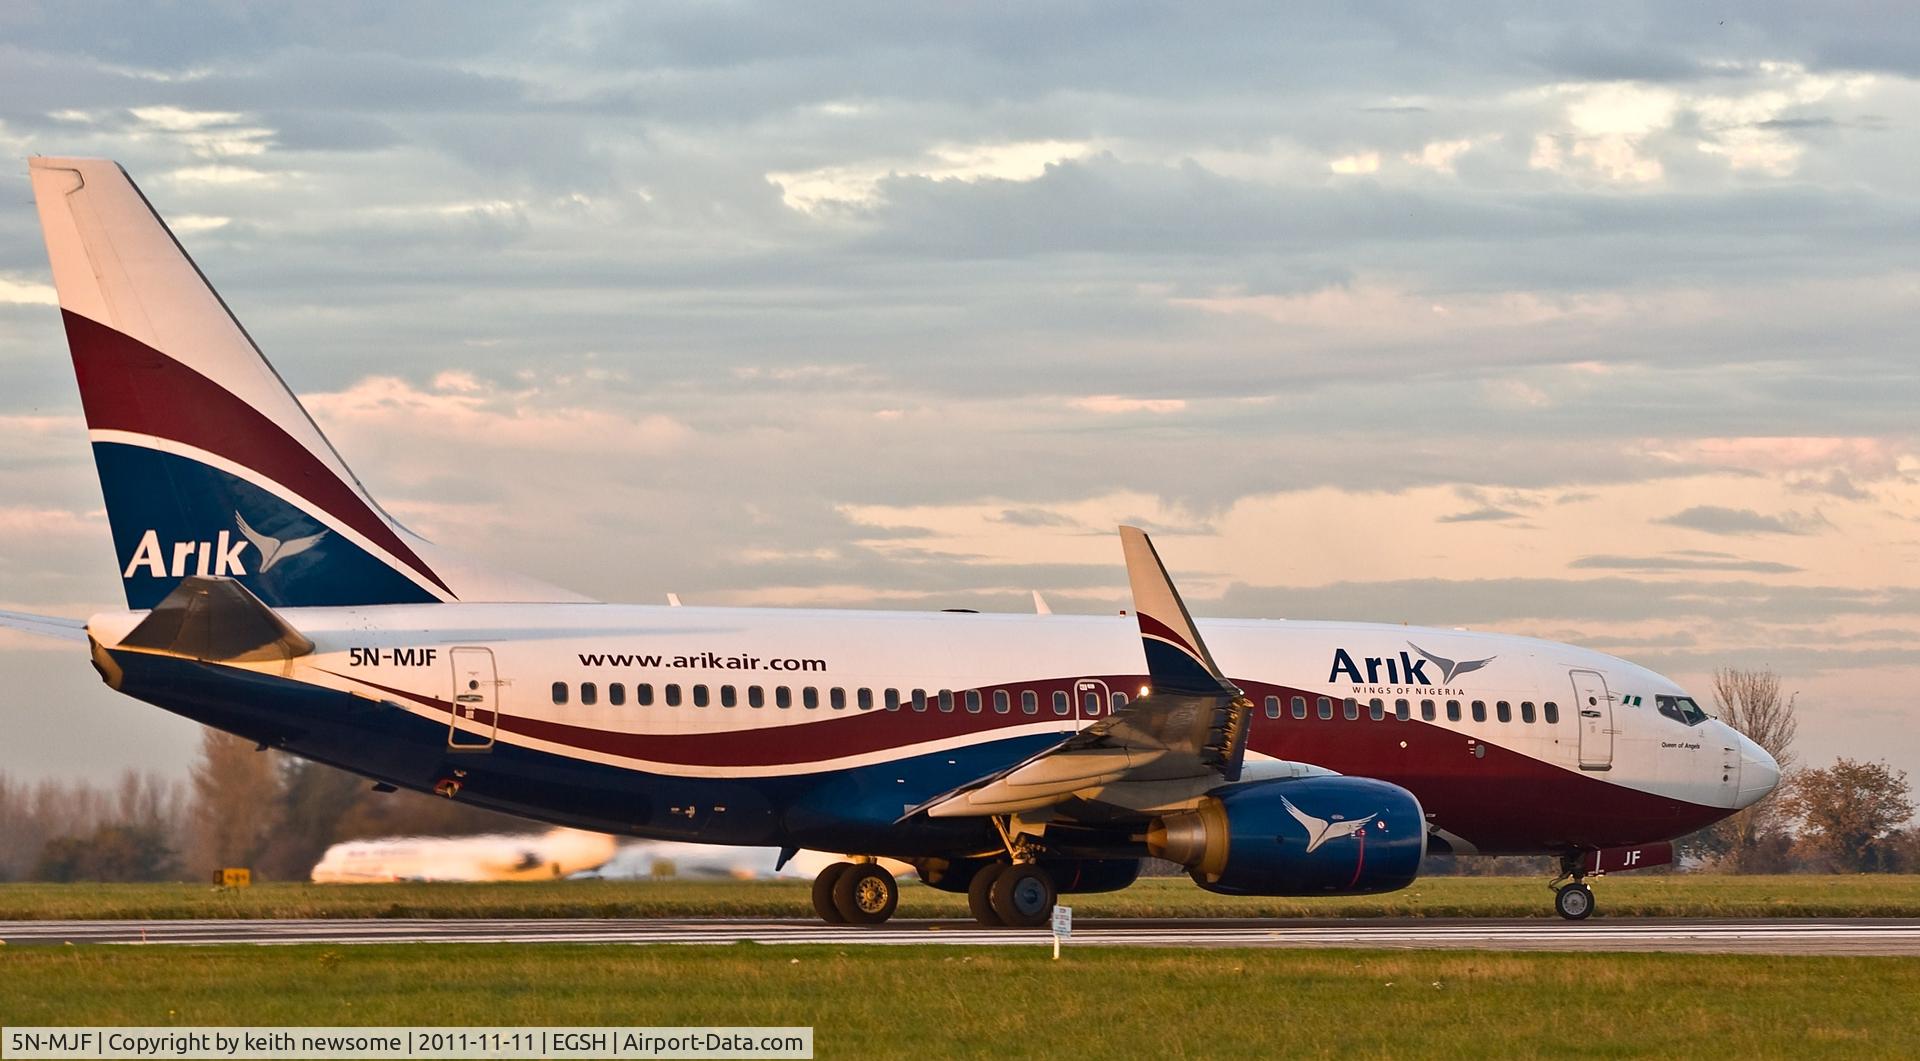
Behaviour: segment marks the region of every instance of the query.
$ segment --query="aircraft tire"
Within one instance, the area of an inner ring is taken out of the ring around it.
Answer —
[[[1040,866],[1032,864],[1010,865],[995,877],[989,892],[993,910],[1006,926],[1016,928],[1034,928],[1048,924],[1057,895],[1056,886],[1050,874]]]
[[[834,889],[840,877],[853,867],[853,863],[840,862],[830,864],[821,870],[813,881],[811,895],[815,914],[830,924],[844,924],[847,920],[834,901]]]
[[[975,874],[969,884],[968,901],[970,911],[975,920],[984,926],[998,927],[1004,924],[992,904],[991,889],[994,882],[1008,866],[1004,863],[994,862],[982,866]]]
[[[1584,883],[1571,883],[1557,890],[1555,896],[1555,910],[1563,919],[1575,921],[1583,920],[1591,916],[1595,908],[1595,899],[1591,888]]]
[[[831,890],[833,904],[845,923],[860,925],[878,925],[890,919],[897,908],[899,893],[897,880],[888,870],[878,864],[866,863],[850,866],[838,876]]]

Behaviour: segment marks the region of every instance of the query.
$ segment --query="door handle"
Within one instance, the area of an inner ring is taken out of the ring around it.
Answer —
[[[1600,711],[1592,709],[1583,709],[1581,713],[1583,717],[1596,718],[1602,717]]]

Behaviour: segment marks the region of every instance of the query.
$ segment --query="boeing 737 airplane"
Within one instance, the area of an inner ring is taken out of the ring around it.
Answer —
[[[1126,888],[1149,854],[1186,866],[1198,886],[1220,893],[1283,896],[1373,893],[1407,886],[1428,851],[1557,854],[1556,910],[1576,920],[1595,908],[1586,876],[1670,861],[1672,840],[1759,801],[1779,780],[1775,761],[1658,673],[1591,650],[1517,636],[1357,623],[1191,619],[1145,533],[1119,530],[1133,600],[1132,617],[632,606],[601,603],[461,557],[410,532],[376,505],[123,170],[111,161],[33,158],[29,169],[129,608],[80,621],[5,613],[0,624],[82,643],[111,688],[205,724],[373,779],[563,826],[665,840],[852,852],[815,879],[814,908],[826,921],[876,924],[892,916],[899,892],[881,858],[911,863],[928,885],[966,894],[984,924],[1042,925],[1060,893]]]

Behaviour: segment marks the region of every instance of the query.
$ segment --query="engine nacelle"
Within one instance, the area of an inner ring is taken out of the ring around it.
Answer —
[[[1427,829],[1422,808],[1412,793],[1398,786],[1369,778],[1323,776],[1242,783],[1215,789],[1195,810],[1166,816],[1153,823],[1148,834],[1148,849],[1154,855],[1186,866],[1199,886],[1223,894],[1290,896],[1380,893],[1405,887],[1415,879],[1425,853]]]

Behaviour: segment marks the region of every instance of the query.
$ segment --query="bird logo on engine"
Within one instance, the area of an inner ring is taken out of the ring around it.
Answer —
[[[1290,815],[1306,829],[1308,834],[1308,845],[1306,850],[1309,854],[1328,841],[1358,834],[1370,823],[1380,816],[1377,812],[1360,819],[1332,821],[1315,817],[1304,812],[1282,795],[1281,801]]]

